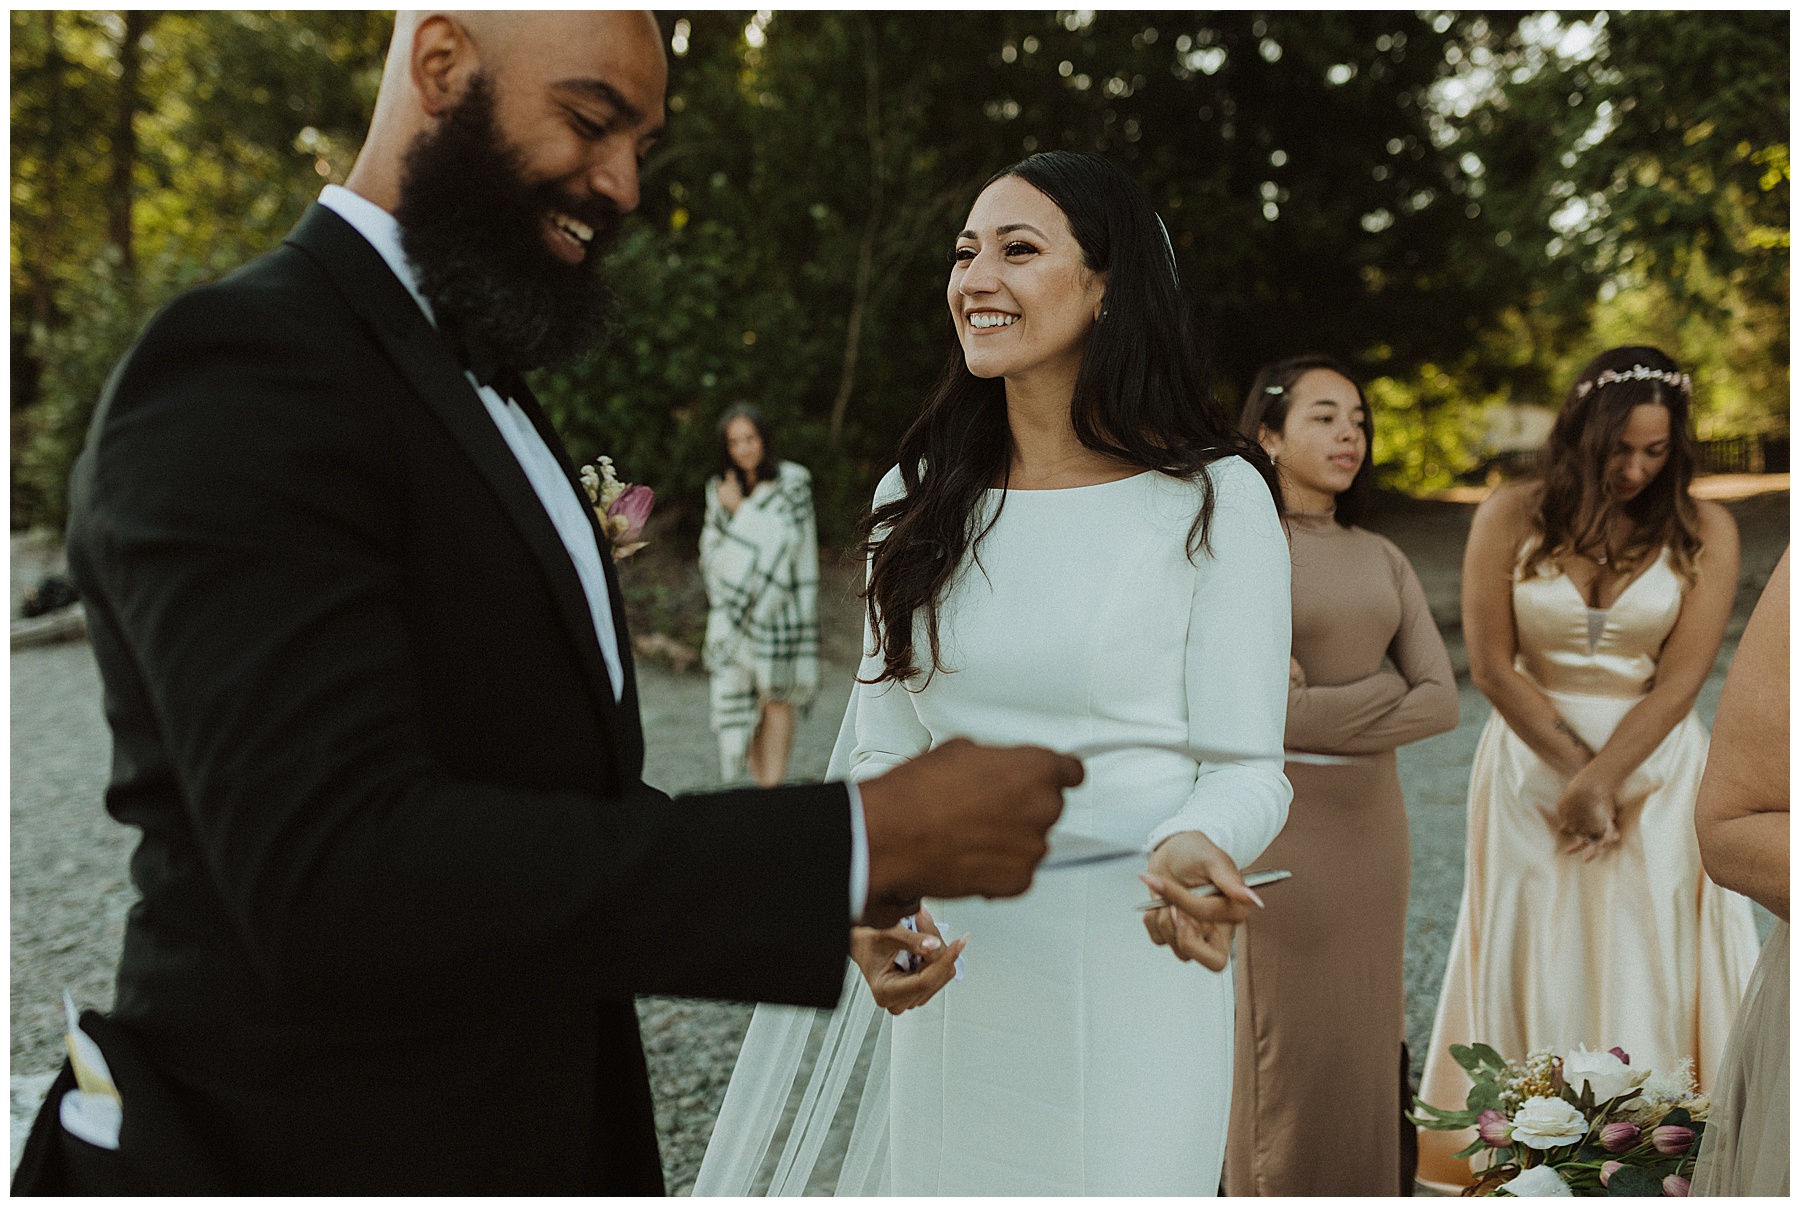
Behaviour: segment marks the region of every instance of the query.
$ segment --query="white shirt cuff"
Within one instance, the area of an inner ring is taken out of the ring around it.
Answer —
[[[851,829],[851,853],[849,891],[850,918],[853,923],[861,919],[866,903],[869,879],[869,854],[862,799],[858,783],[848,780],[845,784],[849,801]]]

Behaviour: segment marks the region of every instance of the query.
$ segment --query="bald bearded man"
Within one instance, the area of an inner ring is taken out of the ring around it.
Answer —
[[[631,656],[610,555],[559,441],[518,373],[590,347],[611,305],[598,261],[638,194],[638,161],[661,131],[666,70],[656,24],[644,13],[402,13],[366,145],[345,188],[329,187],[280,248],[219,283],[183,296],[155,318],[110,380],[74,478],[69,556],[86,605],[116,751],[106,807],[143,832],[113,1014],[82,1016],[118,1091],[65,1067],[37,1120],[13,1188],[19,1193],[658,1194],[664,1190],[632,994],[677,993],[831,1006],[842,982],[851,920],[891,926],[918,897],[1023,892],[1080,764],[1042,749],[991,750],[956,741],[857,789],[837,783],[669,799],[641,783],[643,748]]]

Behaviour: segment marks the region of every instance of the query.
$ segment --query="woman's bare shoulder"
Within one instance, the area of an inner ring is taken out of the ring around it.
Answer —
[[[1522,482],[1502,485],[1478,506],[1472,520],[1472,529],[1477,527],[1490,533],[1512,533],[1521,537],[1534,527],[1542,504],[1543,488],[1540,482]]]
[[[1699,534],[1703,542],[1727,537],[1735,538],[1737,534],[1737,524],[1729,509],[1717,501],[1704,499],[1694,499]]]
[[[1500,485],[1478,506],[1477,515],[1484,511],[1496,515],[1529,515],[1535,513],[1543,501],[1543,484],[1538,481],[1523,481]]]

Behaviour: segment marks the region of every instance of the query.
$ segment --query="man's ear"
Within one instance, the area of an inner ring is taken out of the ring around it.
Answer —
[[[477,50],[467,31],[460,23],[445,15],[436,14],[421,22],[414,32],[409,63],[411,81],[423,112],[435,119],[460,101],[469,80],[479,68]]]

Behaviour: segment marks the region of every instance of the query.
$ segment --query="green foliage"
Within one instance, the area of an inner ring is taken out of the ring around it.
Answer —
[[[1550,338],[1534,341],[1528,366],[1490,355],[1488,377],[1555,405],[1579,365],[1604,348],[1622,343],[1656,343],[1694,372],[1698,423],[1703,438],[1786,429],[1788,338],[1788,20],[1786,12],[1599,12],[1578,21],[1541,13],[1474,35],[1451,76],[1460,92],[1460,142],[1479,166],[1480,202],[1497,216],[1499,254],[1528,285],[1529,316],[1508,321]]]
[[[581,457],[604,450],[653,482],[667,502],[694,500],[716,457],[716,416],[740,398],[763,406],[785,454],[814,469],[824,539],[841,543],[948,354],[943,259],[959,220],[987,176],[1035,149],[1102,150],[1122,162],[1158,204],[1217,351],[1222,392],[1232,398],[1263,361],[1319,345],[1357,354],[1379,343],[1403,367],[1441,346],[1462,347],[1499,303],[1454,263],[1469,217],[1449,202],[1461,186],[1455,161],[1435,145],[1423,101],[1452,34],[1410,14],[781,13],[762,27],[745,14],[690,13],[672,77],[669,149],[646,165],[641,229],[622,250],[617,270],[627,328],[602,357],[535,382]]]
[[[123,14],[42,10],[11,13],[13,90],[12,175],[13,514],[15,523],[63,523],[69,470],[105,378],[152,312],[183,289],[224,274],[278,242],[327,178],[342,180],[361,138],[373,98],[390,21],[382,14],[314,11],[290,13],[201,11]],[[136,57],[138,86],[126,88],[124,61]],[[135,134],[131,144],[117,138],[121,121]]]
[[[1470,394],[1471,384],[1428,362],[1407,378],[1386,376],[1370,379],[1365,388],[1373,413],[1375,436],[1372,454],[1377,470],[1377,484],[1387,489],[1432,491],[1447,488],[1478,465],[1477,447],[1482,435],[1481,405],[1488,400]]]
[[[1773,431],[1786,427],[1788,157],[1786,17],[1776,13],[1601,13],[1581,22],[1521,13],[896,11],[690,12],[673,16],[669,136],[644,165],[642,202],[613,265],[622,321],[602,353],[534,380],[579,460],[611,454],[626,476],[652,485],[684,541],[698,528],[700,487],[716,463],[718,414],[741,399],[765,409],[780,453],[813,469],[823,540],[841,545],[951,348],[942,298],[950,239],[987,176],[1037,149],[1097,150],[1118,160],[1157,203],[1216,356],[1219,394],[1230,406],[1261,363],[1314,348],[1342,355],[1370,377],[1382,485],[1413,491],[1443,488],[1479,464],[1480,408],[1495,400],[1556,404],[1574,368],[1606,344],[1654,339],[1694,370],[1702,435]],[[156,304],[273,246],[325,180],[346,174],[371,108],[390,22],[379,12],[13,12],[12,17],[14,521],[59,522],[63,479],[103,374]]]
[[[35,342],[44,364],[37,405],[13,412],[13,456],[12,505],[15,514],[23,513],[60,528],[66,517],[68,474],[73,455],[84,438],[92,407],[120,352],[135,334],[138,311],[119,266],[117,251],[108,247],[95,257],[85,273],[70,283],[66,295],[76,305],[69,321],[60,327],[42,329]]]

